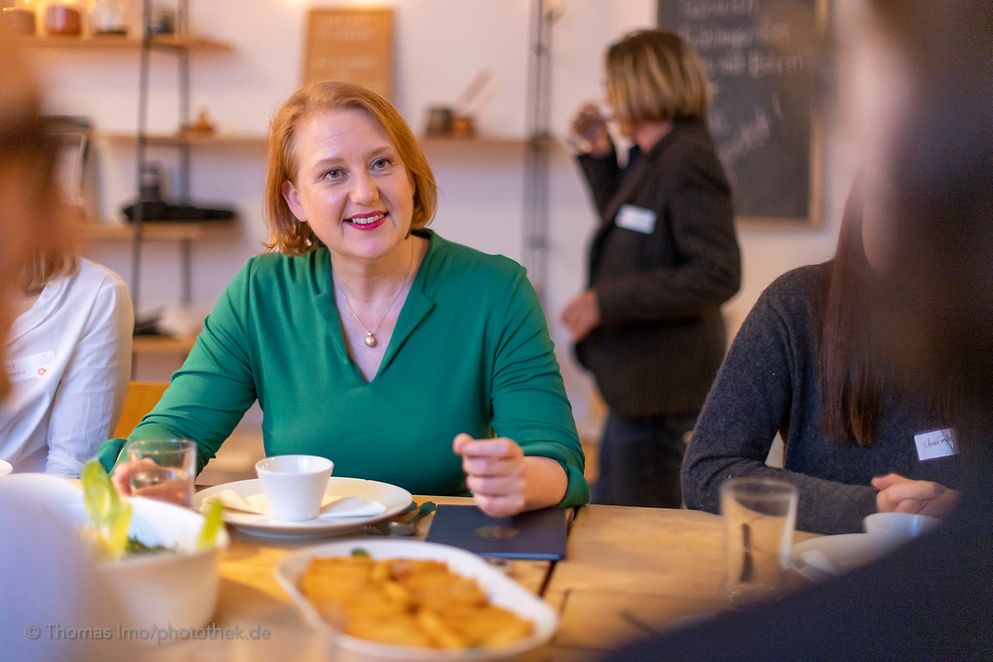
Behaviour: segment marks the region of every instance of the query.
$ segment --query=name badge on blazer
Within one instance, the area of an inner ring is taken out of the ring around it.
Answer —
[[[615,223],[618,227],[645,234],[649,234],[653,232],[656,221],[656,213],[649,209],[629,204],[625,204],[620,207],[615,219]]]

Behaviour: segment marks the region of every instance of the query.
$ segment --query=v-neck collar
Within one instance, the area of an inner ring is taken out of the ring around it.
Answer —
[[[61,276],[47,283],[29,308],[18,315],[11,327],[6,340],[7,345],[15,342],[36,328],[48,318],[53,307],[68,283],[68,277]]]
[[[362,384],[369,385],[375,383],[389,367],[400,348],[433,308],[436,302],[429,292],[430,287],[429,274],[432,260],[439,244],[444,241],[430,229],[412,230],[414,235],[428,240],[428,246],[399,314],[388,344],[379,366],[371,380],[366,380],[359,367],[348,352],[341,319],[335,298],[331,255],[329,250],[323,249],[324,256],[317,257],[315,272],[317,277],[315,303],[319,306],[327,320],[333,347],[339,360],[349,365],[356,379]]]

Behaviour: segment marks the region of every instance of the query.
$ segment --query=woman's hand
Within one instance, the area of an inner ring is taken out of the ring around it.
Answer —
[[[115,467],[111,479],[112,483],[119,494],[123,496],[139,496],[168,502],[184,506],[189,506],[188,498],[190,494],[188,481],[184,479],[165,479],[143,487],[138,492],[131,488],[131,478],[135,473],[146,472],[155,475],[161,473],[161,467],[152,460],[147,458],[143,458],[139,460],[122,462]]]
[[[453,443],[454,452],[463,458],[462,466],[467,476],[467,486],[473,493],[476,504],[484,512],[492,516],[505,517],[521,513],[525,507],[525,457],[521,448],[515,441],[506,438],[476,439],[463,432],[455,437]]]
[[[572,342],[577,342],[583,339],[595,328],[601,323],[601,315],[596,291],[591,289],[573,298],[566,306],[561,315],[561,321],[567,326]]]
[[[155,463],[150,459],[144,459],[136,461],[125,461],[121,462],[115,466],[111,478],[112,483],[118,493],[122,496],[132,496],[133,492],[131,488],[131,476],[136,473],[142,471],[147,471],[156,468]]]
[[[607,127],[607,120],[601,113],[596,104],[589,102],[579,108],[570,123],[570,131],[573,141],[577,143],[580,151],[586,152],[594,156],[604,156],[610,153],[612,146]]]
[[[953,510],[962,494],[936,482],[910,479],[893,473],[884,476],[873,478],[871,482],[873,487],[879,490],[876,500],[878,512],[903,512],[927,515],[937,517],[944,517]]]

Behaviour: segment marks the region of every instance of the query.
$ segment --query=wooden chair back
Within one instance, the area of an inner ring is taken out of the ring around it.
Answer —
[[[169,384],[166,382],[130,381],[120,415],[113,433],[114,438],[123,438],[128,436],[142,419],[158,402]]]

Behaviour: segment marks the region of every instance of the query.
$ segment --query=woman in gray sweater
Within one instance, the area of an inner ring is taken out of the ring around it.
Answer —
[[[718,512],[718,488],[727,477],[749,475],[776,477],[794,483],[799,490],[798,528],[823,534],[859,531],[863,517],[875,511],[897,510],[942,516],[953,506],[959,494],[945,486],[960,484],[953,431],[948,428],[950,397],[937,402],[925,395],[933,387],[914,374],[900,374],[883,369],[879,351],[894,329],[871,328],[859,315],[872,301],[853,301],[842,293],[863,290],[845,285],[870,281],[871,287],[894,287],[875,276],[865,255],[857,194],[849,202],[835,258],[827,263],[795,269],[778,278],[761,296],[736,337],[703,407],[682,467],[682,491],[688,508]],[[765,462],[777,432],[784,440],[783,469],[768,467]]]

